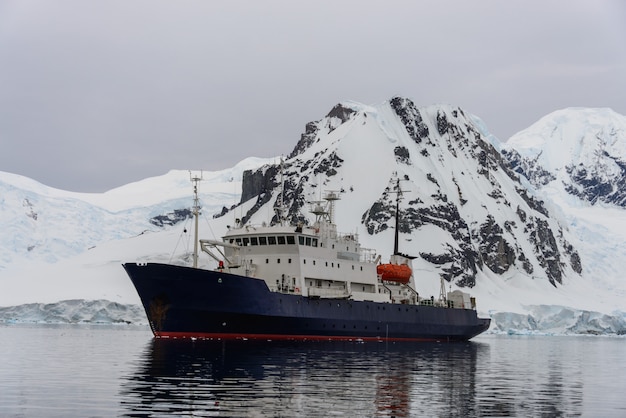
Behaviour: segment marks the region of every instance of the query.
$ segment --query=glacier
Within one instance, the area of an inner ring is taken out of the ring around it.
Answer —
[[[75,324],[108,325],[114,324],[139,325],[147,326],[148,324],[143,307],[133,304],[122,304],[106,300],[84,300],[65,300],[53,303],[32,303],[8,307],[0,307],[0,322],[7,325],[14,324]]]

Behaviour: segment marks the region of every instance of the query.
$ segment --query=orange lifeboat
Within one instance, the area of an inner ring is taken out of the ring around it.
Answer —
[[[404,264],[378,264],[377,267],[377,274],[381,276],[381,280],[388,281],[398,282],[404,284],[408,283],[412,273],[411,269],[408,265]]]

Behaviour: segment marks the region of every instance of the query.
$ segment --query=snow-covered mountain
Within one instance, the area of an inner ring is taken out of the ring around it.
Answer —
[[[0,223],[2,227],[0,238],[0,272],[12,266],[25,263],[42,261],[52,263],[81,253],[101,243],[130,237],[147,232],[161,230],[164,225],[172,225],[190,217],[189,193],[190,171],[174,170],[165,175],[130,184],[99,194],[75,193],[51,188],[22,176],[0,172]],[[211,188],[201,192],[205,210],[218,213],[225,205],[232,205],[239,200],[243,171],[272,161],[250,157],[231,169],[203,174],[204,178]]]
[[[623,249],[601,245],[606,218],[626,219],[620,206],[602,207],[603,222],[593,223],[593,215],[582,222],[572,210],[546,189],[561,173],[558,165],[550,165],[542,160],[553,145],[545,134],[538,135],[530,147],[521,133],[504,145],[490,134],[481,120],[456,107],[442,105],[417,108],[410,99],[395,97],[389,101],[372,107],[353,102],[338,103],[323,119],[310,123],[280,170],[278,160],[247,159],[230,170],[205,174],[199,188],[205,219],[200,228],[203,237],[219,237],[237,217],[251,224],[276,221],[274,209],[281,195],[293,220],[308,221],[308,202],[319,200],[322,191],[335,190],[341,194],[334,216],[340,230],[357,233],[365,247],[374,248],[385,258],[392,252],[395,205],[394,179],[399,178],[402,192],[400,234],[400,252],[418,256],[414,263],[420,294],[438,294],[440,276],[452,287],[467,287],[477,297],[479,310],[494,316],[494,328],[505,330],[511,327],[524,330],[553,329],[557,317],[560,329],[576,332],[621,332],[626,329],[623,300],[626,286],[619,280],[620,260],[626,259]],[[77,194],[51,189],[22,177],[0,172],[0,223],[8,232],[0,237],[0,306],[71,299],[103,299],[123,303],[139,302],[120,265],[127,260],[185,263],[189,258],[189,235],[186,231],[191,203],[189,172],[176,171],[98,195]],[[584,203],[583,165],[570,170],[578,180],[569,184],[579,193],[567,195]],[[598,128],[608,130],[608,137],[624,139],[622,128],[607,127],[599,111],[589,110]],[[603,146],[613,162],[626,161],[626,151]],[[584,154],[582,145],[570,151],[572,161]],[[615,239],[626,236],[626,228],[613,228]],[[582,123],[579,117],[570,112],[569,119]],[[594,131],[593,123],[584,123],[585,130]],[[602,178],[615,180],[620,171]],[[565,132],[564,122],[553,125]]]
[[[585,296],[597,300],[622,311],[626,311],[626,282],[623,273],[626,251],[623,244],[626,238],[626,117],[608,109],[570,108],[554,112],[544,117],[527,129],[516,134],[501,147],[502,155],[522,177],[550,207],[554,208],[554,212],[575,236],[576,247],[581,255],[582,276],[593,288],[606,290],[606,295],[602,296],[595,291]]]
[[[574,276],[581,272],[580,257],[569,241],[569,234],[547,208],[524,187],[481,130],[482,126],[460,109],[447,106],[435,106],[419,109],[410,100],[397,97],[375,108],[349,102],[338,105],[322,120],[310,125],[284,166],[285,201],[293,218],[306,213],[305,202],[315,200],[321,189],[342,190],[345,203],[338,208],[338,225],[351,225],[359,218],[363,234],[382,239],[389,253],[395,208],[395,197],[388,187],[393,178],[400,177],[405,198],[402,209],[400,231],[404,240],[403,251],[420,256],[420,269],[437,278],[441,275],[458,286],[474,287],[479,271],[511,276],[521,273],[556,285],[562,282],[564,276]],[[256,191],[248,191],[244,177],[244,197],[259,194],[258,202],[244,218],[257,222],[253,211],[279,194],[277,169],[265,174],[265,167],[249,176],[266,179]]]
[[[526,177],[535,188],[557,193],[563,198],[570,196],[567,200],[576,207],[582,204],[606,204],[626,209],[626,118],[609,109],[570,108],[552,112],[527,129],[514,135],[503,147],[503,152],[516,171]]]

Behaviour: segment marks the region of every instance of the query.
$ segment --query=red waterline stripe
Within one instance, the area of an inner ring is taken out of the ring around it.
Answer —
[[[273,334],[242,334],[220,333],[175,332],[155,332],[156,337],[162,339],[173,338],[171,339],[186,338],[208,339],[231,340],[242,340],[246,339],[255,340],[287,340],[310,341],[327,341],[331,340],[340,341],[375,341],[420,342],[443,341],[447,339],[435,338],[396,338],[374,337],[345,336],[329,335],[325,336],[315,335],[295,335]]]

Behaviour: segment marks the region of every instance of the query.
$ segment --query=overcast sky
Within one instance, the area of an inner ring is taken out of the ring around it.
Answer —
[[[377,105],[396,95],[409,97],[419,106],[443,103],[459,106],[483,119],[493,134],[503,141],[554,110],[572,106],[607,107],[626,115],[626,1],[532,1],[369,1],[289,1],[0,0],[0,170],[29,177],[50,186],[73,191],[100,192],[175,169],[203,169],[212,171],[227,168],[248,156],[267,157],[289,154],[299,139],[307,122],[322,119],[335,104],[345,100]]]

